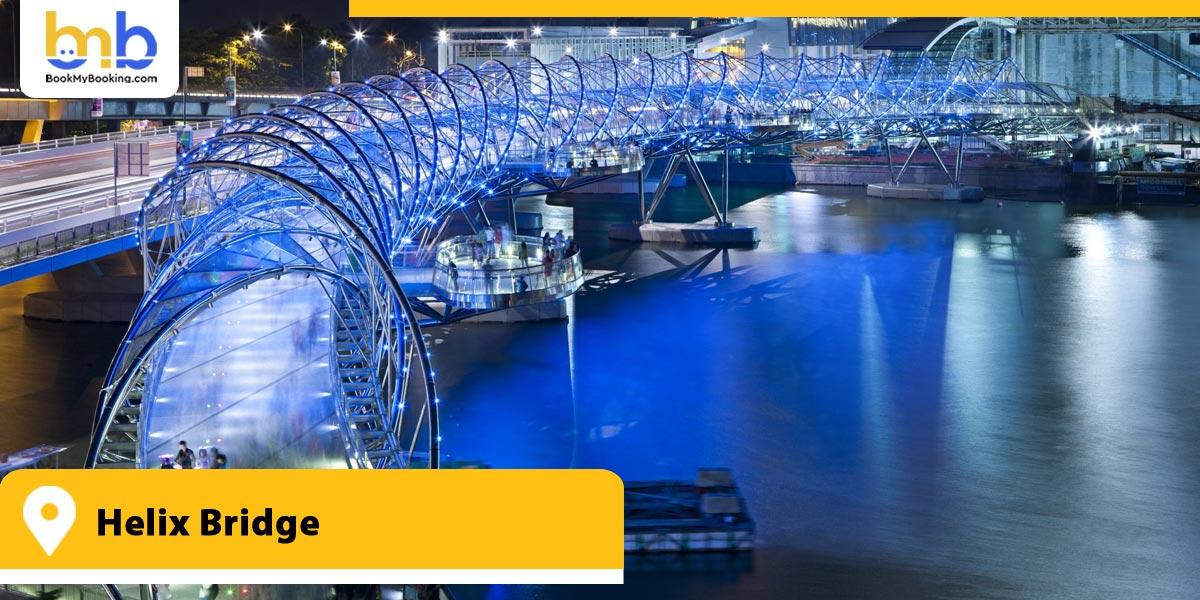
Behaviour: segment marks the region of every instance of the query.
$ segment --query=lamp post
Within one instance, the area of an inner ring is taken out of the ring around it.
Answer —
[[[305,65],[305,47],[304,43],[303,30],[297,27],[295,27],[290,23],[284,23],[282,28],[285,33],[290,34],[293,30],[299,35],[300,47],[301,82],[301,86],[302,88],[306,86]]]
[[[358,56],[362,48],[364,40],[364,32],[361,30],[354,30],[353,38],[357,47],[354,55],[352,59],[352,70],[351,79],[356,81],[360,78],[357,77],[357,68]]]
[[[335,85],[340,82],[340,73],[336,78],[336,82],[334,75],[338,70],[338,52],[346,47],[336,40],[321,39],[319,43],[323,47],[327,47],[331,50],[333,61],[333,70],[330,75],[330,79]]]

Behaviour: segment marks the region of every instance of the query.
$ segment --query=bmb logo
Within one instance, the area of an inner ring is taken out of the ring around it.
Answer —
[[[114,56],[116,68],[145,69],[151,64],[157,53],[157,40],[150,30],[142,26],[128,26],[127,11],[116,11],[114,33],[99,27],[93,27],[85,31],[76,26],[59,24],[57,11],[46,11],[46,57],[51,65],[66,70],[78,68],[87,62],[89,41],[96,40],[100,48],[99,67],[112,69]],[[142,40],[145,50],[141,58],[132,58],[127,55],[130,39],[136,37]],[[115,37],[116,53],[112,53]]]
[[[21,59],[20,82],[23,93],[36,98],[162,98],[176,94],[179,74],[178,46],[179,40],[178,2],[174,0],[124,0],[84,2],[80,0],[23,0],[20,28]]]

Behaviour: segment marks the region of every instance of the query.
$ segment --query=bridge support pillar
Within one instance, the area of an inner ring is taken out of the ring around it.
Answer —
[[[890,184],[894,186],[899,182],[894,168],[894,163],[890,145],[889,137],[886,135],[882,135],[881,139],[887,162]]]
[[[642,224],[652,222],[653,216],[668,188],[670,180],[674,175],[681,161],[680,155],[676,154],[669,157],[667,166],[656,189],[649,208],[642,220]]]
[[[963,155],[965,134],[959,132],[955,164],[955,168],[953,182],[954,187],[961,187],[961,177],[963,162]]]
[[[21,143],[24,144],[40,142],[42,137],[45,121],[41,119],[32,119],[26,121],[22,137]]]
[[[645,178],[645,173],[649,166],[650,165],[643,165],[643,168],[639,169],[637,175],[638,214],[637,222],[640,224],[646,220],[646,210],[644,190]]]
[[[699,166],[690,151],[686,151],[683,155],[690,172],[698,187],[702,196],[716,219],[718,226],[726,224],[717,206],[711,190],[703,176]]]
[[[518,231],[516,207],[516,199],[510,196],[506,199],[507,215],[508,224],[514,235]]]
[[[723,152],[722,192],[723,206],[723,210],[720,218],[722,225],[729,225],[728,213],[729,211],[729,186],[730,178],[729,155],[729,149],[725,148]]]
[[[925,144],[929,146],[934,157],[939,166],[950,182],[951,186],[955,186],[956,182],[955,178],[950,172],[937,150],[936,146],[929,140],[924,131],[919,131],[920,135]]]

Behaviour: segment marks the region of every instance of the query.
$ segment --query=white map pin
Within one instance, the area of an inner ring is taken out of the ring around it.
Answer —
[[[73,498],[62,488],[55,486],[42,486],[31,492],[24,503],[23,514],[26,525],[47,554],[51,557],[74,523],[76,518],[76,508]],[[50,519],[44,518],[43,511],[49,505],[53,505],[57,511],[56,517]]]

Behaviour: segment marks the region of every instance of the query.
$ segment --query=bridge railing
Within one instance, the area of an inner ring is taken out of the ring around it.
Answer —
[[[50,232],[18,242],[0,246],[0,269],[4,269],[52,255],[133,233],[137,226],[137,211],[117,216],[73,227],[60,231]]]
[[[51,208],[40,209],[9,217],[0,218],[0,233],[4,233],[55,221],[67,217],[115,206],[120,203],[123,195],[125,203],[141,197],[132,193],[127,193],[114,199],[111,194],[104,196],[85,199],[78,202],[57,205]]]
[[[178,125],[165,126],[131,131],[110,132],[83,136],[75,136],[32,143],[4,146],[0,146],[0,156],[12,155],[36,151],[109,141],[155,136],[173,133],[183,127]],[[190,127],[195,131],[219,128],[223,124],[224,120],[212,120],[188,123]]]
[[[433,287],[458,307],[488,309],[555,300],[574,293],[581,285],[584,273],[578,251],[567,254],[564,248],[557,258],[547,263],[541,237],[515,236],[509,241],[498,245],[478,244],[478,249],[471,243],[478,238],[474,236],[458,236],[440,244],[432,280]],[[527,258],[521,260],[520,243],[525,241]]]

